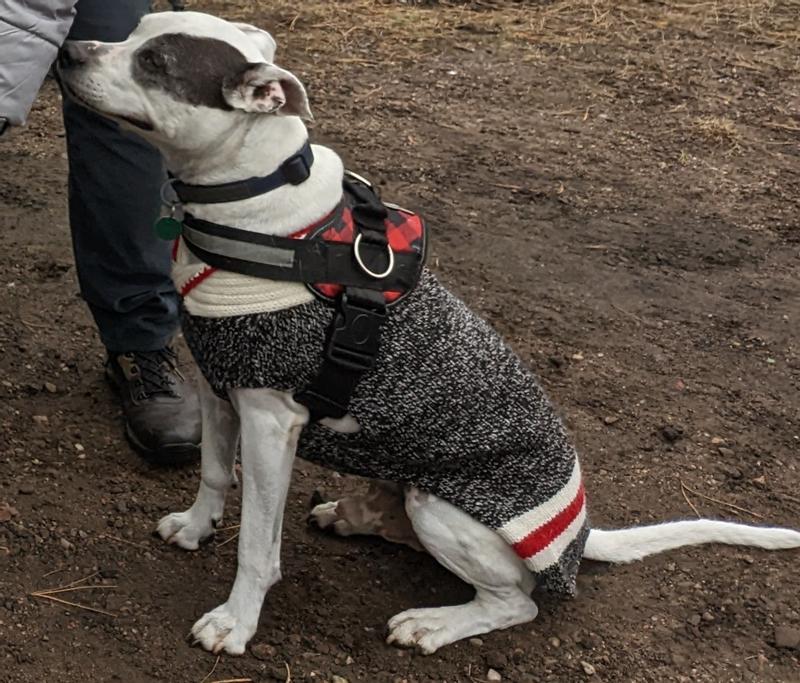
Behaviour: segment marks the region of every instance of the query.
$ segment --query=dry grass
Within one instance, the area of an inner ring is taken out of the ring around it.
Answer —
[[[695,119],[694,124],[695,131],[702,137],[709,141],[736,147],[740,144],[742,137],[740,132],[732,120],[724,117],[716,116],[703,116]]]
[[[301,3],[288,0],[210,0],[202,3],[205,9],[229,18],[263,24],[278,34],[291,32],[293,49],[317,55],[336,56],[343,61],[402,61],[418,59],[420,54],[439,50],[444,38],[469,44],[471,37],[480,35],[483,45],[489,40],[525,52],[537,49],[623,42],[631,46],[686,38],[711,39],[716,32],[741,36],[743,43],[763,49],[800,45],[800,0],[722,0],[691,2],[632,2],[628,0],[557,0],[553,2],[446,2],[418,4],[384,0],[306,0]]]

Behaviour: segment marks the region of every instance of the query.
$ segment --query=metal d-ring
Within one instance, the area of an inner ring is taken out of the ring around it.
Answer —
[[[386,245],[389,261],[387,269],[382,273],[376,273],[368,268],[364,262],[360,254],[360,244],[364,233],[359,233],[356,238],[354,244],[354,252],[357,263],[366,274],[371,277],[377,279],[382,279],[388,276],[393,271],[395,263],[394,252],[389,244]]]
[[[160,198],[163,205],[167,207],[170,207],[180,203],[180,199],[178,198],[173,187],[173,183],[177,179],[173,178],[168,178],[161,184],[160,191]],[[172,192],[173,197],[167,196],[168,191]]]
[[[173,178],[169,178],[161,184],[160,193],[161,204],[169,210],[169,217],[182,221],[184,216],[184,211],[182,202],[175,192],[173,184],[177,179]],[[174,198],[167,195],[168,191],[172,193]]]

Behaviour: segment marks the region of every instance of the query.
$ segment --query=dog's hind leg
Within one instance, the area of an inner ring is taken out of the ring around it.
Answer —
[[[201,542],[214,534],[214,529],[222,518],[226,491],[237,483],[234,468],[236,450],[239,434],[239,418],[231,404],[215,395],[206,381],[201,378],[199,388],[202,414],[201,481],[195,501],[191,507],[184,512],[170,514],[160,520],[157,531],[163,540],[187,550],[196,550]]]
[[[537,616],[538,610],[530,596],[535,584],[533,576],[507,543],[493,531],[454,506],[430,494],[411,489],[406,495],[406,510],[421,544],[443,565],[476,590],[475,598],[467,604],[449,607],[413,609],[398,614],[389,621],[387,642],[409,647],[417,647],[425,654],[433,653],[440,647],[464,638],[531,621]]]
[[[370,483],[366,492],[347,496],[338,500],[319,504],[312,509],[309,515],[309,522],[323,529],[328,529],[339,536],[364,535],[377,535],[391,542],[408,545],[416,550],[423,550],[405,510],[405,499],[403,487],[397,483],[374,480]]]
[[[298,437],[308,417],[308,412],[294,401],[290,394],[266,389],[237,389],[231,392],[231,399],[241,419],[242,507],[238,549],[238,565],[235,581],[227,601],[198,620],[192,628],[192,636],[207,649],[215,653],[242,654],[248,641],[255,633],[266,592],[280,577],[280,556],[282,521]]]

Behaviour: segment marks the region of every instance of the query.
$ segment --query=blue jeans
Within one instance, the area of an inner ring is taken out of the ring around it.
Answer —
[[[159,152],[135,135],[121,132],[116,124],[65,98],[63,108],[69,163],[69,217],[80,290],[92,313],[103,343],[111,352],[148,351],[164,347],[177,331],[179,301],[170,276],[170,245],[154,236],[153,224],[159,215],[160,188],[165,178],[164,165]],[[69,38],[81,40],[121,41],[126,38],[149,8],[150,0],[78,0],[76,17]]]

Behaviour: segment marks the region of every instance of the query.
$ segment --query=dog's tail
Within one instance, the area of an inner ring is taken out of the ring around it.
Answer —
[[[750,546],[768,549],[784,549],[800,547],[800,532],[784,528],[752,526],[721,521],[700,519],[688,521],[679,521],[615,530],[591,529],[582,555],[588,559],[616,563],[632,562],[654,554],[686,546],[710,543]]]

